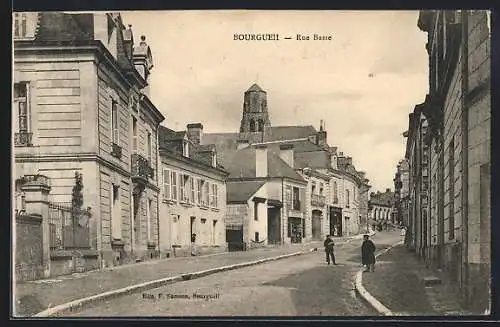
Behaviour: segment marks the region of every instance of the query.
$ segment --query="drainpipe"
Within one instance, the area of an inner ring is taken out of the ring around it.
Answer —
[[[461,23],[462,62],[461,60],[462,78],[461,88],[462,96],[462,149],[462,218],[462,266],[461,283],[468,280],[468,214],[468,119],[469,121],[467,102],[466,100],[469,88],[468,83],[468,79],[469,75],[468,70],[468,16],[469,12],[466,9],[461,12]],[[465,288],[465,297],[467,300],[468,292],[467,288]]]
[[[160,194],[161,192],[158,193],[157,202],[157,210],[156,214],[157,222],[157,237],[158,255],[161,259],[160,237],[160,205],[161,199]],[[156,127],[156,151],[155,149],[156,155],[156,173],[157,187],[161,188],[160,184],[161,182],[159,179],[159,172],[160,166],[159,161],[159,144],[158,140],[159,140],[158,134],[160,123],[158,123]]]
[[[285,223],[284,225],[285,217],[285,211],[284,192],[284,178],[282,178],[282,211],[283,213],[281,218],[282,220],[281,225],[282,233],[281,240],[281,244],[284,245],[285,231],[285,227],[284,229]]]

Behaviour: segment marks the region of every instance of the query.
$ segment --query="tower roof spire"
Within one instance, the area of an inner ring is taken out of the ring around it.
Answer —
[[[246,92],[265,92],[258,84],[254,83]]]

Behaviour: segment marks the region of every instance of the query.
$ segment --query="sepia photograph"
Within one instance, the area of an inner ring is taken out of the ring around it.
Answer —
[[[486,10],[128,10],[118,11],[48,11],[12,12],[11,209],[11,318],[238,317],[382,317],[490,316],[491,312],[491,12]]]

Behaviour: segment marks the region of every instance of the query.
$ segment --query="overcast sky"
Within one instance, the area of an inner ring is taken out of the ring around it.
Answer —
[[[203,122],[205,132],[238,132],[242,113],[243,92],[255,82],[268,92],[268,106],[272,125],[313,125],[318,129],[321,118],[325,120],[329,145],[336,146],[346,155],[352,156],[356,169],[366,171],[374,191],[393,188],[393,179],[397,162],[403,157],[405,144],[402,134],[408,127],[408,116],[416,104],[423,102],[428,88],[428,68],[425,48],[426,34],[417,28],[418,11],[413,11],[335,11],[145,11],[122,13],[124,24],[131,24],[136,42],[143,34],[152,51],[154,64],[150,81],[152,101],[166,117],[165,126],[175,129],[184,129],[187,123]],[[279,33],[282,40],[274,42],[233,40],[234,33]],[[309,35],[332,35],[332,41],[307,41],[283,40],[284,36]]]

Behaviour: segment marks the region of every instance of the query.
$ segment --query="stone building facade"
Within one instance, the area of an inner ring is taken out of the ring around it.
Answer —
[[[234,154],[240,150],[254,146],[266,146],[270,157],[268,164],[280,169],[269,169],[269,177],[275,182],[267,185],[274,185],[270,189],[275,190],[272,197],[281,208],[281,223],[269,224],[271,230],[279,230],[279,236],[270,231],[268,241],[272,243],[278,242],[301,242],[319,238],[334,232],[334,226],[338,225],[339,229],[336,235],[355,234],[360,231],[359,225],[368,208],[366,191],[369,186],[363,172],[358,172],[352,163],[352,158],[337,154],[337,148],[329,146],[327,142],[327,132],[322,121],[318,130],[312,126],[271,126],[267,104],[267,93],[259,86],[254,84],[245,92],[240,133],[205,133],[204,142],[214,143],[225,168],[231,165],[235,169],[230,179],[255,178],[255,172],[246,175],[248,163],[242,162],[233,162]],[[296,210],[288,210],[287,207],[297,206]],[[280,158],[279,165],[274,161],[276,157]],[[289,188],[282,187],[282,183],[289,184]],[[300,197],[295,201],[294,196]]]
[[[481,313],[489,308],[490,286],[490,226],[491,216],[490,212],[491,114],[490,32],[487,11],[421,11],[417,27],[428,33],[427,49],[429,57],[429,92],[424,103],[416,107],[410,121],[406,155],[410,165],[410,187],[419,191],[420,197],[415,193],[409,193],[413,210],[410,214],[410,225],[414,226],[410,243],[428,263],[445,270],[461,291],[463,302],[468,308]]]
[[[200,254],[223,252],[226,250],[225,223],[224,219],[226,212],[226,179],[228,174],[218,165],[216,152],[214,147],[209,145],[201,146],[200,141],[203,136],[203,126],[199,124],[188,124],[186,131],[173,131],[161,125],[159,133],[161,166],[160,179],[162,183],[159,221],[160,241],[160,248],[164,256],[182,256],[191,254],[191,234],[196,234],[195,243]]]
[[[157,180],[157,128],[164,118],[148,98],[148,79],[152,65],[151,51],[143,36],[139,42],[134,42],[132,30],[125,28],[119,13],[89,13],[75,14],[44,12],[42,13],[14,13],[14,69],[13,128],[14,132],[15,176],[41,174],[50,178],[52,186],[49,198],[51,202],[70,203],[75,172],[83,173],[83,205],[92,208],[90,248],[98,254],[100,266],[113,266],[157,255],[158,245],[157,219],[159,190]]]

